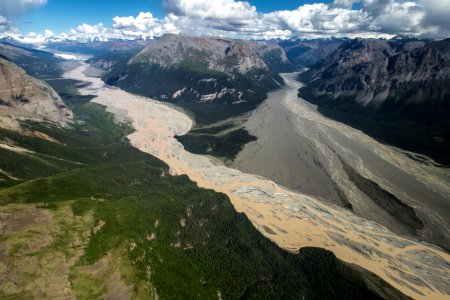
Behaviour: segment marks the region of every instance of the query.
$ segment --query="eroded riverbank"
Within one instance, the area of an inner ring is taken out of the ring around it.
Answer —
[[[295,251],[302,247],[313,246],[324,248],[332,251],[342,260],[359,265],[375,273],[406,294],[416,298],[446,299],[450,296],[450,288],[447,283],[450,277],[450,255],[427,243],[422,243],[396,235],[384,227],[356,216],[347,210],[334,206],[327,205],[310,196],[290,191],[261,176],[251,175],[217,164],[205,157],[188,153],[174,137],[189,132],[193,122],[183,113],[160,102],[128,93],[113,87],[107,86],[98,78],[87,77],[82,73],[86,70],[87,64],[80,67],[67,73],[65,77],[89,82],[91,85],[80,89],[83,94],[91,94],[97,96],[93,101],[107,106],[112,112],[127,116],[136,131],[129,136],[130,141],[136,148],[155,156],[167,163],[174,174],[186,174],[201,187],[209,188],[227,194],[237,211],[245,213],[259,231],[285,249]]]

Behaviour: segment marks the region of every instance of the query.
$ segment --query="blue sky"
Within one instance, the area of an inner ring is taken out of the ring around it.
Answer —
[[[397,35],[433,38],[450,38],[450,0],[216,0],[0,0],[0,36],[10,36],[29,42],[44,42],[49,38],[91,39],[124,38],[128,39],[157,37],[167,33],[180,33],[192,35],[211,35],[240,38],[263,39],[300,37],[305,38],[330,37],[380,37],[389,38]]]
[[[96,24],[101,22],[108,26],[112,22],[112,18],[116,16],[134,16],[143,11],[150,11],[157,16],[163,16],[163,13],[160,1],[154,0],[82,0],[78,1],[70,0],[48,0],[48,3],[44,6],[25,13],[25,14],[11,18],[15,23],[16,26],[24,32],[34,31],[41,32],[45,29],[50,29],[55,32],[64,32],[83,23]]]
[[[153,15],[159,18],[164,18],[164,12],[160,0],[57,0],[48,0],[47,4],[43,6],[15,16],[10,17],[16,27],[25,33],[30,32],[42,32],[46,29],[50,29],[56,33],[60,33],[65,32],[83,23],[94,24],[102,23],[108,27],[112,22],[112,18],[116,16],[135,16],[140,12],[146,12],[150,11]],[[249,3],[255,6],[259,12],[266,13],[278,10],[292,10],[304,4],[322,2],[326,3],[331,1],[303,0],[250,0]]]

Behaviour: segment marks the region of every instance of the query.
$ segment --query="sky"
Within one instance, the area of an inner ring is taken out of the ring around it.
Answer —
[[[77,0],[0,0],[0,36],[11,36],[29,42],[42,42],[49,38],[58,37],[76,39],[95,38],[123,38],[132,39],[140,37],[149,38],[160,36],[166,33],[180,33],[194,35],[211,35],[241,38],[261,39],[298,37],[309,38],[337,36],[358,37],[390,37],[401,35],[435,38],[443,38],[450,37],[450,0],[268,0],[250,0],[246,1],[230,0]]]

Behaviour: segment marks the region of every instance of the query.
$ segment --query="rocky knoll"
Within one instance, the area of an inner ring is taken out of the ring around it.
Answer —
[[[73,118],[72,112],[63,102],[59,96],[49,85],[44,82],[26,74],[24,70],[11,62],[0,56],[0,127],[15,130],[20,130],[20,121],[26,120],[50,122],[59,126],[67,126]]]
[[[300,80],[310,84],[299,95],[318,105],[323,112],[342,121],[352,124],[386,141],[407,149],[427,154],[442,162],[447,163],[445,151],[450,145],[450,126],[447,113],[450,108],[450,39],[430,42],[411,40],[376,40],[354,39],[344,43],[333,53],[327,56],[320,64],[301,75]]]

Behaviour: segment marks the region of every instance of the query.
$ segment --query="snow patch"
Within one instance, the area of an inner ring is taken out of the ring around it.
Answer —
[[[214,78],[209,78],[207,79],[202,79],[198,81],[198,83],[205,82],[213,82],[217,80]]]
[[[185,92],[187,88],[188,87],[184,87],[184,88],[175,92],[172,96],[172,98],[176,98],[180,96],[181,96],[181,94]]]
[[[237,91],[234,89],[224,88],[219,92],[218,92],[210,94],[202,95],[200,99],[200,101],[205,102],[211,101],[222,97],[226,94],[233,94]],[[240,96],[239,94],[239,100],[240,98],[241,94]]]

